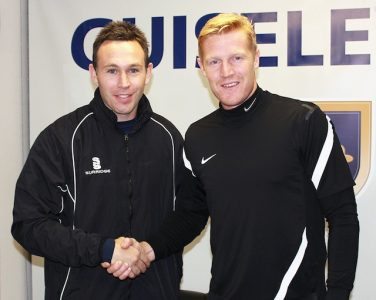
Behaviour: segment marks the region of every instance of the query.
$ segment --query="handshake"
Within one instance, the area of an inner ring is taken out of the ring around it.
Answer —
[[[134,278],[142,273],[144,273],[149,266],[150,266],[151,262],[155,260],[155,255],[153,250],[151,246],[146,242],[139,242],[132,238],[120,237],[115,240],[115,245],[112,258],[111,263],[107,262],[103,262],[101,266],[106,269],[108,273],[122,280],[129,278]]]

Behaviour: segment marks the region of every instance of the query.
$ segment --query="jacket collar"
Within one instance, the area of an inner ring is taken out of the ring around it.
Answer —
[[[116,114],[105,105],[98,88],[94,91],[94,97],[89,104],[95,115],[98,119],[108,125],[117,129],[117,119]],[[136,119],[137,121],[131,133],[138,131],[147,121],[149,121],[153,113],[150,103],[147,97],[143,95],[139,102],[138,106]]]
[[[224,109],[220,103],[219,106],[219,110],[221,114],[225,117],[236,117],[251,113],[255,108],[257,105],[258,99],[262,91],[262,90],[258,85],[257,87],[253,94],[246,100],[243,103],[236,107],[232,109],[228,110]]]
[[[225,110],[221,105],[217,111],[219,115],[221,121],[225,126],[232,127],[239,127],[243,126],[244,122],[254,117],[254,113],[260,104],[263,92],[263,90],[258,86],[254,93],[245,101],[240,105],[233,109]]]

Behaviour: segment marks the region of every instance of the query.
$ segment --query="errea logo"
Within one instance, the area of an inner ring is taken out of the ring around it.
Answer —
[[[87,171],[85,171],[85,175],[103,174],[104,173],[111,173],[111,170],[109,169],[102,169],[101,162],[99,158],[97,157],[92,157],[92,164],[93,170]]]

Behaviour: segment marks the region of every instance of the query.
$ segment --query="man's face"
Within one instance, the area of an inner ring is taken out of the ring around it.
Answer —
[[[255,71],[259,64],[259,55],[258,51],[255,53],[251,50],[250,43],[245,33],[240,30],[234,30],[226,33],[208,36],[202,43],[202,52],[203,56],[199,60],[199,64],[202,71],[208,82],[213,93],[220,101],[224,109],[232,109],[243,103],[256,89],[257,85]]]
[[[89,69],[92,79],[97,83],[102,98],[106,106],[114,112],[117,116],[118,121],[127,121],[136,118],[138,104],[144,92],[145,85],[149,82],[151,76],[152,64],[149,64],[147,68],[145,66],[145,57],[142,49],[138,42],[134,41],[106,41],[98,48],[97,59],[97,66],[96,70],[90,64]]]

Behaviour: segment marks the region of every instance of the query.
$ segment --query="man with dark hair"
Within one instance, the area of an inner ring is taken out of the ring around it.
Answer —
[[[144,271],[148,265],[137,260],[143,254],[136,240],[128,239],[129,248],[122,249],[121,244],[126,241],[125,236],[143,240],[155,229],[175,206],[175,196],[185,171],[182,156],[183,140],[177,129],[168,120],[153,112],[144,90],[151,77],[152,65],[149,61],[147,40],[142,32],[134,25],[123,22],[111,22],[101,30],[94,43],[93,50],[93,64],[89,66],[91,78],[98,86],[90,103],[58,119],[41,132],[31,149],[16,186],[12,231],[14,237],[29,253],[45,257],[45,299],[138,299],[155,299],[166,300],[177,299],[181,277],[181,253],[162,259],[151,266],[148,273],[132,280],[122,281],[109,274],[102,267],[109,263],[120,264],[131,278]]]

